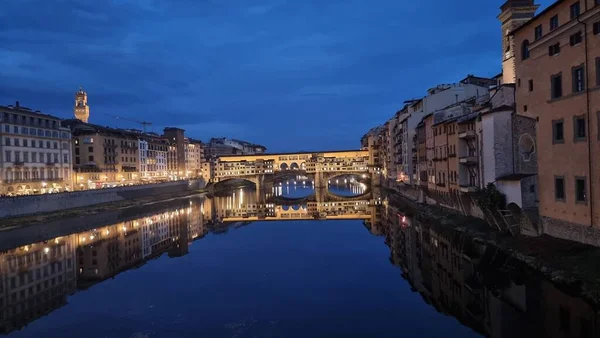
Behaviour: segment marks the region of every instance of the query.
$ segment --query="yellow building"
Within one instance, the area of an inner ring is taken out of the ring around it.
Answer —
[[[70,127],[73,134],[73,183],[76,189],[92,189],[140,183],[139,166],[139,133],[84,123],[78,120],[68,120],[63,122]]]

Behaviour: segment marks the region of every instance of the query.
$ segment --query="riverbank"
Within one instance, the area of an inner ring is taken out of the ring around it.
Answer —
[[[565,292],[574,295],[578,295],[596,308],[600,310],[600,248],[588,245],[543,235],[535,237],[517,236],[497,232],[483,220],[468,216],[459,215],[441,207],[419,204],[412,200],[393,190],[385,190],[388,197],[388,203],[403,211],[417,221],[424,224],[434,223],[468,235],[475,241],[487,245],[496,247],[525,264],[530,268],[541,274]]]
[[[151,205],[151,204],[167,202],[176,199],[187,198],[195,196],[207,194],[205,188],[193,191],[182,191],[178,193],[168,193],[155,195],[151,195],[135,199],[118,201],[77,208],[73,208],[46,213],[35,214],[21,217],[5,218],[0,219],[0,231],[5,231],[17,228],[41,224],[63,219],[80,217],[134,207]]]

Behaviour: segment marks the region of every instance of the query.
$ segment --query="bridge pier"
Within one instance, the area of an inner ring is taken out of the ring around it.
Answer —
[[[319,171],[318,171],[314,173],[315,177],[314,182],[315,190],[317,190],[320,188],[326,188],[328,187],[328,183],[325,179],[323,172]]]

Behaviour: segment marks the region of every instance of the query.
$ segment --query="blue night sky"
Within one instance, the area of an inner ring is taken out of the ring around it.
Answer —
[[[75,92],[81,84],[88,93],[91,110],[90,122],[126,128],[140,128],[137,124],[115,119],[112,115],[153,122],[153,131],[160,132],[164,126],[176,126],[186,129],[186,135],[206,141],[211,137],[227,136],[264,144],[271,151],[321,150],[358,148],[360,137],[371,127],[383,122],[397,111],[406,99],[423,96],[427,88],[440,83],[456,82],[470,73],[480,76],[493,76],[501,71],[500,25],[496,18],[502,1],[463,0],[459,1],[337,0],[117,0],[3,0],[0,12],[0,104],[7,105],[19,100],[22,105],[64,118],[71,118]],[[553,1],[543,0],[541,10]]]

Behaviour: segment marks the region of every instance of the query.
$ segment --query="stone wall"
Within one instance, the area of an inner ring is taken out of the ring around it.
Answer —
[[[92,190],[51,194],[13,197],[0,199],[0,218],[9,217],[17,217],[40,213],[45,213],[100,204],[134,199],[156,195],[174,193],[179,193],[185,191],[192,191],[202,188],[205,183],[201,180],[186,180],[155,184],[141,185]]]
[[[578,242],[588,244],[595,246],[600,246],[600,229],[597,228],[565,221],[548,217],[541,217],[541,221],[543,229],[543,233],[547,234],[551,236],[564,239]]]

